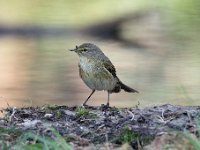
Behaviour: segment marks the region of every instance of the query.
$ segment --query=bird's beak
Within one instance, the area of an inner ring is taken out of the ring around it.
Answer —
[[[76,49],[69,49],[69,51],[76,51]]]
[[[77,52],[78,48],[78,47],[77,45],[75,49],[69,49],[69,51],[72,51]]]

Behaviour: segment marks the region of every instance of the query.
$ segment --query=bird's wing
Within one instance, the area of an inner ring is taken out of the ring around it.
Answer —
[[[115,78],[116,76],[116,71],[114,66],[109,59],[105,60],[104,61],[104,66]]]
[[[78,64],[79,70],[79,75],[82,79],[82,75],[83,71],[81,67],[80,68],[80,64]]]

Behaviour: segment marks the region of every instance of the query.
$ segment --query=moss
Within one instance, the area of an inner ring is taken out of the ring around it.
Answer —
[[[48,104],[45,108],[49,109],[50,110],[57,110],[58,108],[58,106],[56,105],[52,105]]]
[[[57,110],[55,113],[55,117],[58,119],[62,117],[62,114],[60,110]]]
[[[127,126],[123,126],[125,127],[123,128],[121,133],[120,136],[120,141],[123,143],[129,143],[133,141],[135,141],[139,138],[139,134],[134,132],[126,125]]]
[[[139,149],[139,148],[144,146],[145,145],[149,144],[154,138],[153,136],[147,135],[142,135],[137,132],[135,132],[129,127],[127,126],[129,125],[125,125],[121,132],[120,137],[121,138],[119,138],[122,143],[127,143],[131,144],[134,148]]]
[[[76,113],[76,117],[78,118],[82,117],[95,118],[97,117],[97,115],[91,112],[87,109],[83,107],[77,107],[75,111]]]

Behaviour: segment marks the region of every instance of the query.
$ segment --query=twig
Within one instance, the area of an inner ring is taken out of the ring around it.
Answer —
[[[106,149],[109,150],[110,150],[108,140],[108,134],[105,134],[106,142],[105,140],[106,144]]]
[[[192,121],[191,116],[189,111],[187,109],[186,111],[187,115],[191,124]]]
[[[164,120],[165,120],[164,115],[165,110],[162,110],[162,114],[161,115],[163,119]]]
[[[131,121],[134,120],[135,115],[130,111],[128,109],[127,112],[133,117],[130,119]]]
[[[12,113],[9,118],[10,123],[11,122],[13,117],[14,117],[14,116],[16,112],[16,107],[13,107],[12,109]]]

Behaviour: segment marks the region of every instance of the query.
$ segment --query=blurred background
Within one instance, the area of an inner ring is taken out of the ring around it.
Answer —
[[[13,106],[41,106],[47,104],[70,105],[81,105],[91,91],[83,82],[79,77],[78,68],[78,55],[67,50],[85,42],[90,42],[99,46],[115,65],[119,78],[126,84],[140,91],[139,95],[123,92],[111,95],[111,105],[119,107],[136,106],[139,102],[141,107],[150,106],[168,103],[183,105],[199,105],[200,87],[200,0],[175,0],[171,1],[167,0],[123,0],[125,1],[107,0],[56,0],[36,0],[32,1],[22,0],[13,0],[9,2],[5,0],[0,0],[0,107]],[[96,92],[87,104],[94,105],[100,105],[107,102],[107,92]]]

